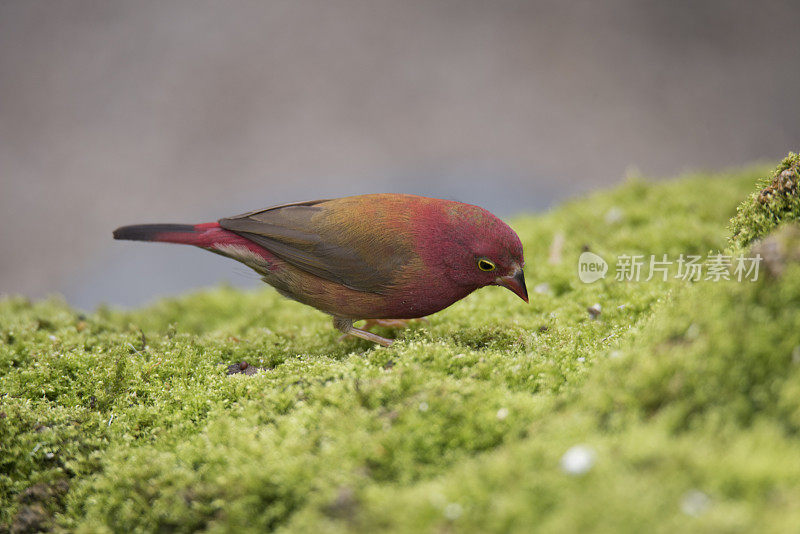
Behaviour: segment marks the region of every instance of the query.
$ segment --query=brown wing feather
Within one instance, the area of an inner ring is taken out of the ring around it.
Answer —
[[[220,220],[219,224],[224,228],[253,241],[294,266],[325,279],[330,280],[359,291],[377,293],[383,293],[392,286],[395,269],[402,260],[398,257],[386,262],[369,261],[351,245],[354,236],[345,239],[344,233],[353,230],[335,222],[339,219],[329,217],[331,210],[335,210],[335,201],[320,200],[281,205]]]

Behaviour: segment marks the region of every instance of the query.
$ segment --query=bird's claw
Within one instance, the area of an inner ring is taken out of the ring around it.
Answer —
[[[348,336],[358,337],[381,345],[385,347],[389,347],[393,344],[393,340],[387,339],[368,331],[354,327],[352,319],[334,317],[334,327],[340,330],[344,335],[340,337],[340,341],[344,339]]]
[[[346,340],[350,337],[356,337],[370,341],[382,345],[380,346],[389,347],[394,343],[394,340],[382,337],[364,330],[353,328],[349,333],[343,334],[338,338],[339,343]]]
[[[362,330],[368,331],[375,327],[396,328],[406,328],[416,322],[423,322],[427,323],[428,319],[424,317],[416,319],[367,319],[361,327]]]

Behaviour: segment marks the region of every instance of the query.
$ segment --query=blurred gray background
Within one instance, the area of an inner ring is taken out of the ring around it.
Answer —
[[[140,304],[153,298],[223,281],[248,286],[259,282],[231,261],[189,247],[112,241],[110,232],[118,225],[145,222],[203,222],[281,202],[369,192],[407,192],[477,203],[503,216],[544,209],[565,198],[620,181],[632,165],[648,176],[667,176],[693,169],[721,169],[758,160],[774,161],[798,147],[800,136],[800,47],[797,36],[800,2],[491,1],[467,0],[74,1],[0,0],[0,292],[40,297],[57,291],[78,307]],[[529,262],[542,255],[528,250]]]

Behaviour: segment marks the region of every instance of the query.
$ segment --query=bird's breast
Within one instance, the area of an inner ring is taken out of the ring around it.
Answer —
[[[424,317],[445,308],[472,292],[474,288],[457,287],[448,280],[442,279],[419,278],[414,280],[403,280],[381,293],[366,292],[355,290],[338,283],[311,274],[284,263],[280,268],[264,273],[263,280],[276,288],[283,295],[335,316],[356,319],[399,319]]]

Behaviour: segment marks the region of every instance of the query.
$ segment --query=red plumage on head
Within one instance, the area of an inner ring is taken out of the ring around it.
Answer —
[[[486,210],[477,206],[447,200],[429,199],[432,201],[420,206],[412,233],[415,237],[414,249],[426,268],[419,272],[418,282],[412,285],[421,308],[439,310],[464,297],[475,290],[488,285],[496,285],[498,276],[511,276],[524,265],[524,260],[521,241],[515,232],[504,222]],[[483,271],[478,266],[479,260],[487,260],[495,267],[489,271]]]

